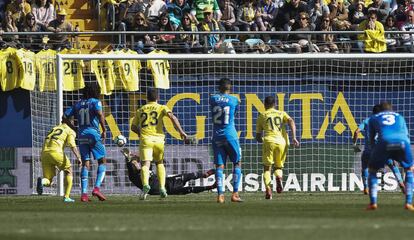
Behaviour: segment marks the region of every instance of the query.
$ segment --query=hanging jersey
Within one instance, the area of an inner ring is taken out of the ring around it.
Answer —
[[[127,91],[135,91],[139,90],[139,71],[142,69],[140,60],[113,60],[113,72],[114,76],[113,76],[115,83],[115,89],[118,90],[123,89]],[[121,55],[130,54],[134,55],[139,53],[131,50],[123,50],[121,51],[114,51],[111,53]]]
[[[271,108],[262,113],[259,114],[256,127],[256,132],[261,134],[264,130],[264,141],[266,142],[281,143],[286,144],[286,137],[284,133],[286,133],[286,125],[291,117],[287,113],[283,111],[279,111],[273,108]]]
[[[216,94],[210,97],[210,108],[212,116],[213,124],[213,140],[227,139],[228,140],[234,139],[238,139],[237,132],[235,128],[234,118],[239,104],[239,100],[235,97],[227,94]]]
[[[102,104],[100,100],[93,98],[88,99],[83,99],[79,101],[73,106],[65,111],[65,116],[70,117],[74,116],[78,120],[79,132],[80,136],[86,130],[91,128],[99,132],[99,122],[98,111],[102,111]]]
[[[382,112],[375,115],[370,118],[369,123],[369,130],[370,136],[375,136],[377,133],[377,139],[378,143],[383,142],[394,143],[392,142],[405,141],[410,142],[408,135],[408,131],[406,123],[404,117],[397,113],[393,112]]]
[[[35,62],[37,71],[38,71],[39,83],[39,90],[43,92],[44,91],[54,91],[57,89],[56,82],[57,82],[56,77],[56,51],[51,49],[47,49],[49,50],[43,50],[37,53]]]
[[[66,91],[72,91],[81,89],[85,87],[84,83],[83,72],[82,68],[84,67],[84,64],[82,60],[66,60],[64,61],[63,62],[63,90]],[[65,49],[60,52],[62,54],[80,54],[81,52],[80,50],[76,49]]]
[[[9,91],[19,87],[19,67],[21,67],[21,63],[16,53],[17,50],[13,48],[8,48],[1,51],[1,57],[0,61],[1,65],[1,87],[2,91]]]
[[[134,118],[133,119],[132,124],[140,129],[140,138],[145,139],[164,140],[165,137],[163,129],[163,119],[171,110],[167,106],[159,104],[155,102],[150,102],[138,109]]]
[[[64,147],[67,146],[72,147],[76,147],[75,138],[76,138],[76,134],[74,130],[70,128],[67,124],[60,124],[52,129],[48,134],[45,140],[43,147],[43,152],[56,152],[63,153],[64,151]]]
[[[113,76],[114,78],[113,69],[113,61],[111,60],[92,60],[91,63],[91,71],[96,74],[96,78],[101,90],[101,94],[108,95],[110,95],[114,89],[114,81]],[[105,52],[100,52],[101,54]]]
[[[20,49],[16,51],[17,58],[19,59],[19,73],[17,85],[22,88],[28,90],[34,90],[35,85],[36,81],[35,60],[35,54],[32,52],[24,49]]]
[[[169,74],[170,67],[169,62],[168,60],[151,60],[147,61],[147,68],[151,70],[154,81],[154,84],[155,88],[165,89],[169,89],[170,87]],[[150,54],[168,54],[167,52],[160,50],[155,50],[149,53]]]

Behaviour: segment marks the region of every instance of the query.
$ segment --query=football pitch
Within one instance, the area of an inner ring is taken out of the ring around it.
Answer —
[[[146,201],[139,201],[137,196],[108,196],[108,201],[100,202],[95,199],[89,203],[64,204],[60,198],[51,196],[9,197],[0,197],[0,239],[129,239],[141,239],[145,240],[156,239],[253,239],[336,239],[411,239],[414,232],[414,212],[409,212],[403,209],[403,195],[399,193],[379,193],[379,210],[371,212],[365,210],[369,198],[359,193],[288,193],[275,195],[273,200],[263,200],[263,194],[242,194],[245,203],[231,203],[227,194],[225,204],[216,204],[214,193],[182,196],[170,196],[165,200],[160,200],[158,196],[152,196]]]

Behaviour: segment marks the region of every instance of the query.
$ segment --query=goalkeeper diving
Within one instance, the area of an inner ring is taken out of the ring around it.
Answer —
[[[187,187],[185,186],[188,181],[203,178],[207,178],[215,173],[215,169],[211,169],[205,173],[197,172],[199,173],[187,173],[175,175],[170,177],[166,177],[165,186],[168,195],[183,195],[193,193],[198,193],[211,190],[216,188],[216,184],[208,186],[201,186]],[[128,172],[128,176],[130,181],[138,188],[142,191],[143,190],[143,186],[141,178],[141,166],[139,156],[136,154],[131,154],[128,148],[123,148],[120,152],[124,155]],[[154,173],[150,171],[149,184],[151,188],[148,193],[150,195],[160,195],[160,189],[159,182],[157,177]]]
[[[37,180],[37,192],[40,196],[43,192],[43,186],[50,187],[53,178],[56,174],[56,169],[65,172],[65,193],[63,201],[66,202],[74,202],[74,200],[70,198],[70,194],[73,183],[72,167],[69,158],[65,155],[64,150],[65,146],[69,146],[76,157],[79,164],[82,164],[81,158],[75,142],[76,134],[74,130],[73,120],[68,118],[63,118],[61,124],[52,128],[45,139],[41,155],[41,161],[43,173],[43,178],[39,177]]]

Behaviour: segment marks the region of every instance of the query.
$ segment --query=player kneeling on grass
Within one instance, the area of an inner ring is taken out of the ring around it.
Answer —
[[[275,172],[277,187],[277,192],[281,193],[283,189],[282,184],[284,161],[285,163],[287,152],[287,146],[289,142],[286,130],[286,124],[288,124],[291,129],[292,135],[292,141],[294,146],[299,146],[299,142],[296,138],[296,128],[294,120],[285,112],[274,109],[275,103],[275,98],[271,96],[265,97],[265,112],[259,114],[256,126],[256,140],[261,143],[263,142],[262,153],[262,160],[264,168],[263,176],[266,189],[266,199],[272,199],[272,191],[270,186],[271,180],[271,167],[275,164]],[[264,130],[264,136],[262,139],[262,133]]]
[[[160,194],[161,198],[167,198],[167,192],[165,188],[165,177],[166,179],[165,167],[163,163],[164,159],[164,147],[165,135],[163,129],[163,118],[166,116],[171,120],[174,126],[179,132],[182,139],[185,140],[187,136],[183,130],[178,120],[167,106],[156,103],[159,99],[157,89],[149,89],[147,92],[147,103],[139,109],[137,111],[132,123],[131,130],[136,133],[137,133],[140,138],[139,151],[140,158],[143,163],[141,170],[141,178],[143,186],[143,193],[141,196],[141,200],[145,200],[151,188],[149,183],[150,173],[149,168],[152,160],[154,160],[157,166],[157,174],[159,182]]]
[[[214,174],[216,170],[212,169],[204,173],[187,173],[176,175],[170,177],[166,177],[165,187],[167,194],[172,195],[183,195],[193,193],[198,193],[214,189],[216,188],[216,184],[209,186],[205,186],[185,187],[186,183],[191,180],[195,180],[201,178],[206,178]],[[141,165],[139,160],[139,156],[131,153],[128,148],[121,149],[121,151],[125,157],[129,180],[138,188],[143,191],[143,186],[141,178]],[[156,176],[150,171],[149,184],[151,188],[148,194],[151,195],[159,195],[160,193],[159,182]]]
[[[361,151],[359,147],[356,144],[360,132],[364,136],[365,142],[364,150],[361,155],[361,172],[363,183],[364,188],[363,193],[368,194],[369,193],[368,184],[368,174],[369,176],[368,164],[371,152],[369,141],[369,135],[368,124],[371,117],[380,112],[381,106],[378,104],[373,107],[372,113],[373,115],[367,118],[362,122],[354,133],[353,137],[354,149],[356,153]],[[403,180],[400,172],[398,167],[392,159],[387,159],[386,165],[390,168],[398,182],[400,188],[403,193],[405,193],[405,188]]]
[[[70,198],[70,194],[73,182],[72,169],[70,161],[64,152],[64,147],[69,146],[80,164],[82,163],[80,155],[75,142],[76,135],[73,124],[68,118],[63,118],[61,124],[53,128],[48,134],[44,143],[41,155],[41,159],[43,174],[43,178],[39,177],[37,181],[37,191],[40,196],[43,192],[43,186],[50,186],[53,178],[56,172],[56,168],[65,172],[65,189],[64,202],[74,202],[74,200]]]
[[[369,175],[368,179],[369,185],[369,189],[370,203],[366,210],[373,210],[377,209],[377,192],[378,183],[377,174],[378,170],[384,167],[388,159],[392,159],[399,162],[404,169],[406,174],[405,180],[406,194],[405,208],[414,212],[414,208],[412,204],[413,192],[413,162],[410,141],[407,126],[404,117],[397,113],[392,111],[392,107],[390,103],[384,101],[381,105],[381,112],[371,117],[368,124],[370,144],[372,152],[368,165],[369,169]]]

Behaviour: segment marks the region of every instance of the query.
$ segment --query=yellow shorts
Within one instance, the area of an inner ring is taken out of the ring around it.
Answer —
[[[151,161],[153,160],[157,162],[162,162],[164,159],[164,141],[158,141],[154,140],[144,139],[145,140],[141,140],[139,147],[140,156],[140,160],[143,161]]]
[[[268,166],[275,164],[275,167],[280,169],[284,167],[284,164],[286,159],[287,151],[287,145],[282,143],[263,142],[262,153],[262,159],[263,165]]]
[[[41,160],[43,172],[43,177],[48,179],[51,180],[56,174],[56,167],[60,170],[68,171],[71,167],[71,165],[70,161],[64,153],[58,152],[42,152],[41,156]]]

